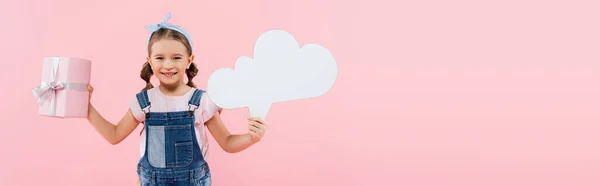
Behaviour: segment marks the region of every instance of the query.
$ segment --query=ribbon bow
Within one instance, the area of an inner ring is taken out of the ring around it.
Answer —
[[[40,107],[49,96],[55,97],[56,91],[64,89],[65,87],[64,83],[57,82],[53,82],[47,83],[45,82],[40,85],[34,88],[33,91],[34,96],[38,98],[37,102]]]
[[[160,29],[161,28],[165,27],[168,24],[166,23],[171,17],[171,15],[169,11],[165,17],[164,17],[163,21],[159,24],[155,24],[147,26],[146,29],[152,32],[154,32]]]

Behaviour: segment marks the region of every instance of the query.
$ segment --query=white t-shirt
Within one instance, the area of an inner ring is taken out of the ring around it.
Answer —
[[[158,87],[157,87],[147,90],[148,98],[151,103],[150,112],[165,112],[188,111],[189,107],[188,103],[196,89],[192,88],[189,92],[181,96],[168,96],[163,94]],[[201,150],[204,157],[207,158],[208,146],[207,131],[204,123],[210,119],[213,115],[221,109],[210,100],[208,95],[204,92],[200,100],[200,104],[199,108],[195,110],[195,125],[196,137]],[[142,110],[138,102],[137,97],[135,97],[129,101],[128,104],[135,118],[140,122],[144,122],[145,118],[145,114]],[[144,156],[146,137],[146,129],[142,133],[140,143],[140,157]]]

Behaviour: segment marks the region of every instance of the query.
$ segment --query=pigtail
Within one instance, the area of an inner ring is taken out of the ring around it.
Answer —
[[[198,72],[198,68],[196,67],[195,63],[192,63],[188,69],[186,70],[186,74],[188,78],[188,82],[187,84],[188,86],[196,88],[196,86],[193,82],[192,79],[196,76]]]
[[[151,66],[150,67],[149,62],[145,62],[141,71],[140,77],[146,82],[146,86],[141,90],[147,90],[153,88],[153,86],[150,81],[150,79],[153,74]]]
[[[150,79],[153,74],[152,68],[151,67],[148,61],[143,64],[143,67],[140,74],[141,79],[142,79],[146,82],[146,86],[142,89],[142,91],[154,88],[150,81]],[[144,128],[143,127],[141,131],[140,132],[140,136],[144,130]]]

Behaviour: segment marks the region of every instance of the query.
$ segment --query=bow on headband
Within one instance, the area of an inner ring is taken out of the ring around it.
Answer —
[[[164,18],[160,24],[155,24],[147,26],[146,29],[152,32],[154,32],[166,26],[166,22],[171,18],[171,14],[169,11],[166,16]]]
[[[162,28],[165,28],[173,30],[178,32],[184,35],[190,44],[190,48],[194,47],[193,46],[192,40],[188,32],[184,30],[184,29],[180,27],[175,25],[169,24],[166,22],[171,18],[171,14],[169,11],[167,14],[159,24],[154,24],[147,26],[146,25],[146,29],[153,33],[153,32],[157,31]],[[148,44],[152,35],[151,33],[148,39]]]

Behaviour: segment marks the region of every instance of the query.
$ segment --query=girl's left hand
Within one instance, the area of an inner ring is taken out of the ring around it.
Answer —
[[[248,132],[251,136],[253,141],[256,142],[260,141],[264,135],[265,132],[267,127],[267,122],[260,118],[256,117],[250,117],[252,118],[248,118],[249,122],[249,132]]]

